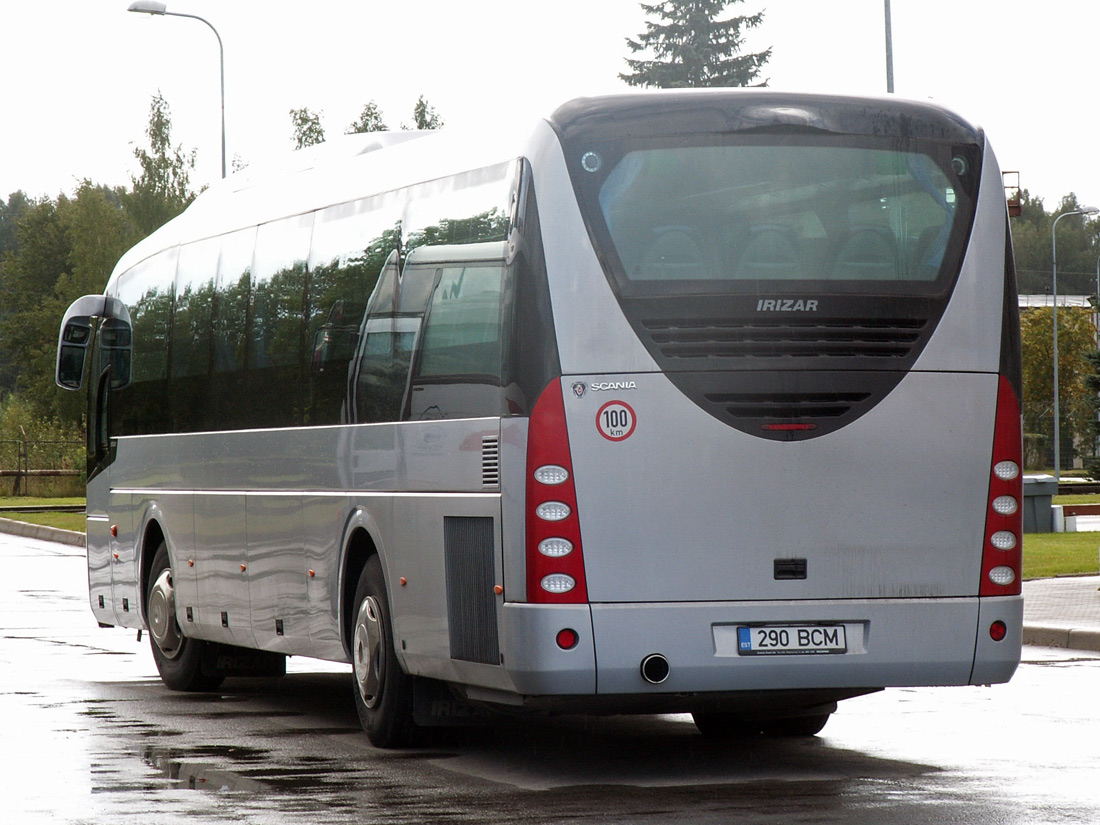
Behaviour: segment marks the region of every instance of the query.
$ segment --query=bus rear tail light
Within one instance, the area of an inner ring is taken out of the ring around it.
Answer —
[[[536,403],[529,420],[526,489],[526,527],[527,599],[530,603],[553,604],[582,604],[588,601],[581,546],[576,494],[560,382],[554,381],[549,384]]]
[[[982,579],[979,592],[982,596],[1017,595],[1021,593],[1022,539],[1022,433],[1019,401],[1009,381],[1002,375],[999,380],[997,409],[987,504],[987,513],[982,562]]]

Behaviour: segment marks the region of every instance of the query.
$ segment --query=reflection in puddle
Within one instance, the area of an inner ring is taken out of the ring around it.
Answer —
[[[181,761],[149,749],[143,755],[143,760],[152,767],[164,773],[166,778],[182,787],[190,789],[225,792],[238,791],[257,793],[266,792],[270,790],[264,783],[236,773],[220,769],[212,765],[199,762]]]

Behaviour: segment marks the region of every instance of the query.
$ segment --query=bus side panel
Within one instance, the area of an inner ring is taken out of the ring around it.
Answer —
[[[88,568],[89,596],[92,610],[98,622],[108,625],[115,625],[119,621],[115,614],[112,587],[112,571],[113,567],[109,518],[105,515],[95,514],[89,511],[86,520],[86,547]]]
[[[111,521],[109,515],[110,471],[108,467],[89,480],[86,493],[86,547],[90,604],[94,615],[99,623],[106,625],[115,625],[120,623],[114,609],[112,580],[113,573],[112,538],[110,532]]]
[[[295,492],[288,495],[253,494],[246,497],[245,504],[249,601],[251,609],[251,627],[258,646],[268,650],[294,650],[294,640],[308,640],[308,568],[304,550],[301,494]]]
[[[112,568],[112,597],[117,624],[123,627],[138,628],[143,626],[140,596],[140,557],[138,553],[139,537],[138,532],[140,513],[135,510],[131,495],[112,490],[109,495],[109,517],[111,528],[117,527],[117,536],[112,536],[110,543],[110,561]]]
[[[199,493],[193,496],[195,527],[195,565],[197,580],[197,598],[193,607],[194,625],[200,638],[245,646],[255,645],[250,615],[249,587],[247,569],[245,518],[246,503],[244,495]],[[185,615],[180,622],[189,636],[193,632],[185,623]],[[188,606],[177,601],[178,612]]]
[[[351,498],[320,495],[306,495],[302,502],[302,515],[303,531],[301,536],[307,577],[307,613],[308,633],[313,655],[323,659],[338,661],[345,658],[338,607],[341,597],[341,566],[346,523],[352,510]]]
[[[164,533],[173,573],[172,579],[177,605],[194,604],[197,596],[197,581],[195,568],[191,563],[194,559],[194,529],[192,500],[190,496],[171,494],[162,495],[134,494],[129,497],[135,528],[132,541],[125,542],[135,550],[135,586],[141,589],[141,552],[145,554],[146,562],[151,562],[153,554],[157,551],[157,539],[149,530],[151,523],[156,522]],[[186,617],[182,612],[178,619],[182,627]],[[141,597],[144,603],[145,593],[141,592]],[[149,531],[148,546],[146,536]]]
[[[483,475],[485,440],[499,441],[500,427],[498,420],[471,419],[406,422],[398,428],[402,469],[410,492],[393,496],[392,530],[383,562],[391,599],[398,655],[409,672],[436,678],[501,688],[509,686],[500,671],[500,609],[504,597],[493,590],[503,582],[500,485]]]

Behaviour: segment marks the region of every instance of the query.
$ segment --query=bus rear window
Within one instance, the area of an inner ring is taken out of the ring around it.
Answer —
[[[939,291],[953,279],[970,221],[978,174],[977,148],[894,140],[776,137],[771,142],[739,140],[736,144],[623,147],[592,147],[579,161],[585,205],[595,235],[604,243],[621,289],[628,294],[745,291],[811,283],[820,291]]]

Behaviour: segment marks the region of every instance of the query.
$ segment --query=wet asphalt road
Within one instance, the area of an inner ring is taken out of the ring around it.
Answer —
[[[416,823],[944,823],[993,824],[1100,823],[1100,656],[1026,647],[1024,663],[1011,684],[999,687],[896,690],[848,701],[815,740],[762,740],[735,746],[706,742],[686,717],[506,721],[492,728],[449,735],[413,751],[383,752],[372,749],[358,729],[346,667],[293,659],[285,680],[228,680],[216,694],[175,694],[160,686],[147,646],[130,631],[98,629],[87,606],[82,550],[0,535],[0,816],[5,823]]]

